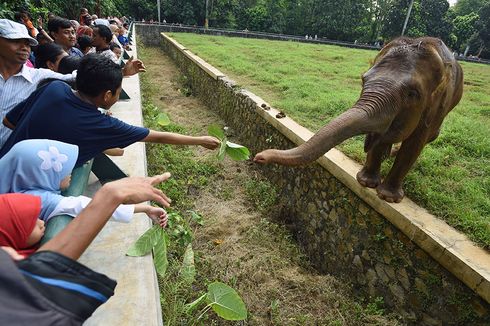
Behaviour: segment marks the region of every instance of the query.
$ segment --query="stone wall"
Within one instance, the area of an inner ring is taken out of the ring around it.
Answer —
[[[402,232],[320,164],[316,163],[306,167],[294,168],[273,165],[261,167],[263,175],[279,190],[282,201],[282,213],[313,264],[319,271],[333,274],[352,284],[354,291],[364,296],[370,301],[377,297],[383,297],[387,307],[403,316],[405,323],[416,325],[486,325],[490,323],[490,305],[423,250]],[[289,148],[297,146],[274,126],[274,121],[265,119],[266,113],[260,106],[264,101],[236,85],[233,81],[188,52],[183,47],[160,36],[160,46],[177,64],[192,86],[194,92],[210,109],[214,110],[223,118],[242,144],[255,153],[265,148]],[[148,35],[153,45],[155,38],[146,27],[137,25],[138,36]]]

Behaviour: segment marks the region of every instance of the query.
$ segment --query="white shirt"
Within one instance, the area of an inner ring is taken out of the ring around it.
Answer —
[[[76,77],[76,70],[71,74],[63,75],[47,69],[37,69],[28,67],[23,64],[21,71],[5,81],[2,75],[0,73],[0,148],[2,147],[7,139],[11,135],[11,130],[4,126],[2,122],[5,116],[18,104],[30,96],[36,89],[39,82],[47,78],[54,78],[66,81],[74,81]]]
[[[98,52],[97,53],[112,60],[114,63],[119,64],[119,60],[114,52],[109,49],[106,49],[106,50]]]
[[[69,215],[74,217],[78,216],[83,209],[89,204],[92,199],[88,197],[84,196],[78,196],[74,197],[72,196],[70,197],[66,197],[62,199],[48,217],[47,220],[54,216],[64,214]],[[119,205],[113,214],[112,217],[113,220],[118,222],[129,223],[133,217],[134,213],[134,205]]]

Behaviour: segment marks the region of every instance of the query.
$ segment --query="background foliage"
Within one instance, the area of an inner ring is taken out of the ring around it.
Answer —
[[[374,44],[381,41],[385,42],[400,35],[411,0],[212,0],[208,0],[208,10],[209,26],[213,27],[298,35],[315,35],[329,39]],[[447,0],[415,0],[410,19],[408,23],[406,36],[434,36],[443,39],[447,45],[456,51],[490,59],[490,0],[458,0],[455,6],[450,7]],[[79,8],[86,7],[92,13],[96,12],[97,0],[12,0],[0,1],[0,17],[13,17],[14,11],[22,9],[27,10],[34,16],[45,14],[49,11],[73,19],[78,19]],[[168,23],[203,26],[205,18],[205,0],[161,0],[161,17]],[[140,20],[157,20],[157,0],[100,0],[100,15],[130,16]]]

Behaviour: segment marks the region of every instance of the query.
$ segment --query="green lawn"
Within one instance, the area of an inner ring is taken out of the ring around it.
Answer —
[[[337,115],[350,107],[359,96],[361,88],[360,76],[367,68],[377,52],[332,46],[238,38],[207,36],[183,33],[171,33],[173,37],[192,51],[225,73],[243,87],[249,89],[289,115],[299,123],[315,132]],[[462,63],[465,76],[465,87],[462,101],[445,120],[439,138],[427,146],[406,179],[404,188],[408,197],[468,235],[475,241],[486,248],[490,247],[490,66],[470,63]],[[341,144],[338,148],[359,162],[364,162],[363,137],[357,137]],[[383,166],[384,173],[388,170],[392,162],[388,161]]]

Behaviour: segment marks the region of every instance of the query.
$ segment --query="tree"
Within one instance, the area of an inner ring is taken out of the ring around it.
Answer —
[[[454,28],[453,30],[454,34],[457,38],[456,42],[453,46],[454,49],[460,52],[463,52],[465,47],[467,46],[470,39],[477,31],[476,26],[479,19],[479,15],[475,13],[471,13],[463,16],[457,16],[453,21]]]
[[[490,3],[490,0],[458,0],[453,8],[453,9],[457,16],[464,16],[473,13],[478,13],[481,8],[486,4]]]

